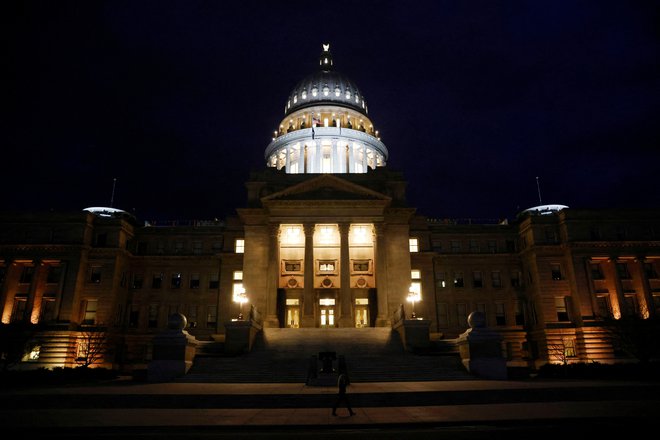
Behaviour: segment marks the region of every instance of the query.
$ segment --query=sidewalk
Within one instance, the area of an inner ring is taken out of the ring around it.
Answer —
[[[0,393],[0,422],[6,428],[10,427],[51,432],[58,429],[101,428],[131,428],[268,427],[325,427],[439,426],[465,424],[551,422],[586,419],[614,423],[619,420],[622,425],[651,423],[660,411],[660,383],[600,381],[507,381],[468,380],[460,381],[377,383],[354,383],[349,386],[348,394],[356,415],[349,418],[346,408],[339,408],[337,418],[330,415],[336,392],[336,388],[312,387],[301,384],[136,383],[121,380],[97,386],[5,390]]]

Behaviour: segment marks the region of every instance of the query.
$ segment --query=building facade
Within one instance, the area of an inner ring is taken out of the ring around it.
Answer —
[[[301,81],[287,99],[282,120],[265,152],[265,169],[253,172],[247,184],[247,203],[232,217],[218,221],[142,223],[126,212],[110,208],[90,208],[74,213],[7,213],[0,215],[0,302],[3,326],[26,322],[35,328],[18,368],[73,366],[86,362],[127,371],[145,366],[149,362],[151,338],[166,328],[169,315],[180,312],[188,318],[188,332],[200,340],[222,339],[226,323],[257,309],[265,327],[284,327],[300,331],[314,327],[367,329],[392,326],[392,316],[404,307],[408,316],[429,321],[432,338],[455,339],[468,328],[468,315],[475,310],[485,313],[487,325],[503,334],[503,350],[510,366],[536,367],[546,362],[581,361],[615,362],[623,359],[602,326],[602,318],[635,315],[643,319],[660,319],[660,210],[576,210],[562,205],[540,206],[521,212],[516,219],[492,222],[474,222],[426,218],[406,203],[406,179],[386,166],[389,153],[370,118],[364,96],[351,80],[335,71],[329,47],[324,45],[319,61],[319,70]],[[103,338],[104,352],[90,360],[93,337]]]

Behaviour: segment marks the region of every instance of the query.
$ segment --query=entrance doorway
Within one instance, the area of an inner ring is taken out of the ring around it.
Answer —
[[[319,301],[319,306],[320,327],[323,328],[336,327],[335,318],[335,298],[321,298]]]
[[[286,302],[285,327],[290,328],[300,328],[300,307],[298,299],[287,299]]]
[[[369,315],[369,300],[366,298],[356,298],[354,311],[355,315],[355,327],[358,328],[369,327],[370,318]]]

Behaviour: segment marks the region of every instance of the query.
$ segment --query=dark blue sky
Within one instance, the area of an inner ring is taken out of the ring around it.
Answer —
[[[389,167],[403,172],[409,183],[409,204],[430,217],[513,218],[518,211],[540,204],[535,177],[539,177],[543,204],[558,203],[577,208],[627,207],[660,208],[660,25],[660,3],[648,1],[391,1],[279,2],[246,0],[232,2],[190,1],[20,1],[7,12],[6,109],[1,180],[4,209],[74,210],[111,203],[113,179],[117,178],[113,206],[133,212],[141,219],[183,219],[225,217],[244,204],[248,172],[265,167],[263,153],[282,116],[286,97],[298,81],[316,69],[322,42],[330,42],[336,69],[355,81],[366,98],[372,119],[390,153]]]

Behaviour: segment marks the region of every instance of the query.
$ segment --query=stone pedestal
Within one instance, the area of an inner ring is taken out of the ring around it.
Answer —
[[[469,315],[468,322],[471,328],[457,338],[457,344],[463,365],[471,373],[483,378],[500,380],[507,379],[507,369],[506,360],[502,352],[502,336],[494,330],[485,327],[485,318],[482,312],[474,312]]]
[[[148,381],[153,382],[169,381],[186,374],[192,365],[196,353],[197,341],[194,337],[184,330],[187,324],[187,320],[183,314],[175,314],[169,317],[168,329],[164,332],[154,337],[152,341],[152,359],[148,366],[147,375]]]
[[[397,331],[406,350],[412,352],[428,349],[430,346],[430,321],[422,319],[401,319],[393,324],[393,329]]]
[[[225,323],[225,339],[224,350],[226,354],[232,355],[236,355],[248,352],[252,349],[253,344],[257,334],[262,330],[262,325],[252,320],[238,320]]]

